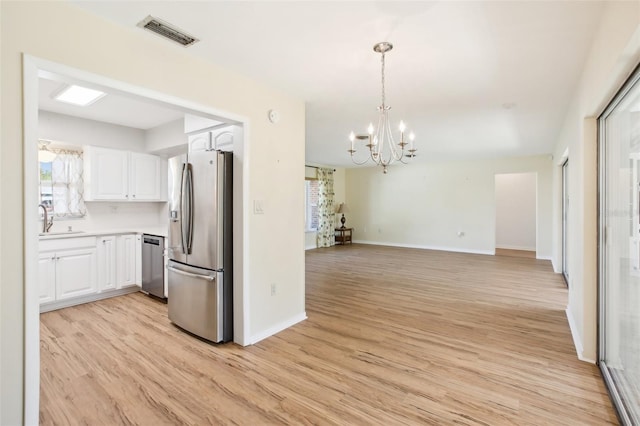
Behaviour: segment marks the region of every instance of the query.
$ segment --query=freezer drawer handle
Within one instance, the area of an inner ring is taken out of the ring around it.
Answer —
[[[190,277],[204,279],[210,281],[214,281],[215,279],[214,277],[206,275],[202,275],[196,274],[191,273],[177,269],[167,265],[167,269],[178,274],[188,276]]]

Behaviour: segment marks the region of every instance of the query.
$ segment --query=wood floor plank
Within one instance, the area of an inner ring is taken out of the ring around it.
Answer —
[[[567,289],[548,261],[517,257],[476,255],[356,244],[306,252],[306,309],[308,320],[246,349],[233,344],[211,345],[189,335],[169,323],[166,305],[138,293],[41,314],[41,401],[40,420],[43,425],[88,424],[133,425],[204,424],[276,425],[289,424],[355,425],[458,424],[471,425],[618,424],[597,367],[577,360],[564,310],[567,302]]]

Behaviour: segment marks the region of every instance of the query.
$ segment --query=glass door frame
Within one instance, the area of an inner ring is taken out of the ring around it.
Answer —
[[[569,286],[568,250],[569,224],[568,216],[569,206],[568,174],[569,170],[569,160],[568,158],[561,164],[562,188],[562,275],[568,288]]]
[[[606,362],[605,334],[606,330],[606,293],[605,289],[606,279],[606,243],[607,239],[605,190],[607,182],[606,169],[607,160],[606,151],[607,144],[606,133],[606,120],[630,91],[636,83],[640,82],[640,64],[624,84],[598,118],[598,153],[597,167],[598,183],[597,199],[598,207],[598,252],[597,273],[598,281],[597,308],[598,314],[597,329],[598,341],[597,339],[598,364],[622,425],[632,425],[633,423],[627,408],[615,385],[614,381]]]

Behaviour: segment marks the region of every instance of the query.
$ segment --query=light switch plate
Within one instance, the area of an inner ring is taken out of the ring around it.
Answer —
[[[254,200],[254,214],[264,214],[263,203],[263,201],[261,200]]]

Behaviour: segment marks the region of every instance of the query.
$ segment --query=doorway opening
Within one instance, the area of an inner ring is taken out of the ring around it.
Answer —
[[[495,174],[496,215],[496,225],[495,254],[505,256],[536,258],[536,243],[537,221],[536,207],[537,201],[536,195],[537,189],[537,173],[525,173]]]
[[[169,109],[223,123],[241,126],[247,131],[249,124],[247,118],[216,110],[165,94],[30,56],[25,54],[23,62],[24,124],[23,146],[25,233],[25,379],[25,424],[37,424],[39,411],[40,373],[40,328],[38,251],[39,247],[38,211],[39,175],[38,146],[41,99],[39,95],[40,86],[51,82],[81,85],[115,95],[124,97],[153,106]],[[248,290],[244,277],[248,266],[244,240],[248,235],[248,229],[242,213],[247,202],[243,181],[248,172],[244,158],[246,146],[246,138],[234,141],[233,204],[236,217],[233,224],[234,282],[234,341],[242,346],[248,344]],[[171,154],[172,148],[167,146],[166,155]]]

